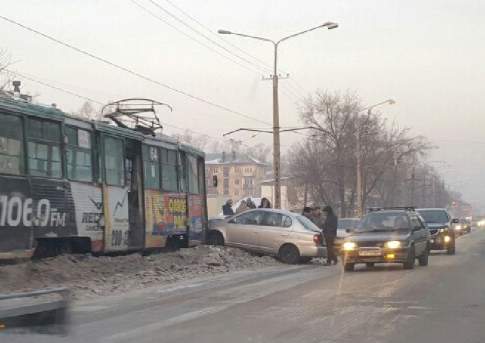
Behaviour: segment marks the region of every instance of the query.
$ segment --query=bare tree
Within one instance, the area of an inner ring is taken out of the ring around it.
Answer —
[[[205,135],[201,135],[195,134],[188,130],[185,130],[183,133],[179,134],[174,134],[171,136],[182,142],[188,144],[197,148],[203,151],[205,150],[208,145],[209,141],[209,137]]]
[[[4,91],[6,88],[10,83],[12,79],[10,74],[7,69],[12,63],[11,59],[11,55],[9,54],[7,50],[3,49],[0,48],[0,91]]]
[[[380,114],[357,115],[362,108],[359,98],[352,92],[341,93],[317,92],[316,95],[307,99],[301,112],[301,117],[304,125],[314,127],[314,133],[310,138],[296,145],[291,149],[288,157],[290,174],[309,190],[311,198],[316,202],[329,204],[339,208],[341,216],[349,215],[356,207],[356,155],[360,154],[362,162],[363,205],[382,205],[397,201],[395,193],[401,183],[400,177],[405,177],[398,165],[412,156],[422,157],[429,146],[423,137],[411,136],[409,129],[401,129],[396,126],[389,127]],[[357,153],[357,139],[360,139],[360,149]]]

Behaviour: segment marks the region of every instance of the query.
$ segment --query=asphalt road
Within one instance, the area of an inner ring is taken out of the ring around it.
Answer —
[[[281,267],[255,272],[241,272],[212,279],[194,280],[163,289],[151,289],[118,297],[108,297],[97,301],[78,304],[72,307],[72,324],[68,336],[0,334],[0,342],[90,342],[133,342],[140,343],[157,342],[212,343],[233,342],[357,342],[361,343],[392,342],[440,342],[485,343],[485,231],[475,231],[457,240],[457,255],[433,254],[428,267],[416,266],[414,270],[403,270],[401,266],[384,265],[369,269],[359,266],[355,272],[343,273],[341,266],[315,266]]]

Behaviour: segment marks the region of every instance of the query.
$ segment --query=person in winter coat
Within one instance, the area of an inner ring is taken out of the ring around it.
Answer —
[[[327,248],[327,265],[333,263],[337,264],[338,260],[335,251],[335,239],[337,235],[338,218],[335,214],[331,206],[325,206],[322,212],[326,215],[325,220],[323,223],[323,233],[325,240]]]
[[[237,214],[247,211],[249,209],[247,205],[246,200],[242,200],[240,204],[236,210],[236,214]]]
[[[267,198],[263,197],[261,200],[261,204],[260,204],[259,208],[271,208],[271,204],[269,200]]]
[[[312,208],[310,207],[304,207],[302,213],[302,215],[311,220],[313,219],[312,216]]]
[[[246,204],[249,209],[255,209],[256,207],[256,206],[250,197],[249,196],[246,200]]]
[[[229,216],[234,215],[234,212],[232,208],[233,203],[232,199],[228,199],[225,204],[225,205],[222,206],[223,215],[225,216]]]

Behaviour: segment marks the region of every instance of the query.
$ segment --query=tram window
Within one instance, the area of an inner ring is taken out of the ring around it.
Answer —
[[[193,194],[198,194],[199,192],[199,186],[198,171],[197,160],[195,157],[191,156],[187,156],[187,170],[189,185],[189,192]]]
[[[170,191],[175,192],[179,189],[177,184],[178,180],[177,175],[177,153],[175,150],[161,149],[162,154],[161,158],[162,172],[162,189],[166,191]]]
[[[28,141],[27,149],[28,155],[29,173],[34,176],[41,176],[58,178],[62,177],[62,166],[60,148],[60,125],[57,123],[38,119],[30,118],[28,121],[27,131]]]
[[[143,148],[144,186],[149,189],[160,189],[160,165],[159,152],[158,148],[144,145]]]
[[[65,132],[67,139],[66,155],[67,167],[67,172],[68,178],[72,180],[89,182],[93,180],[93,174],[91,142],[92,137],[90,132],[85,130],[79,129],[72,127],[66,127]]]
[[[104,137],[104,155],[106,178],[106,183],[109,185],[123,186],[125,184],[124,179],[125,174],[124,171],[123,143],[120,139],[108,137]]]
[[[14,116],[0,113],[0,173],[13,174],[17,175],[19,174],[23,174],[24,170],[23,161],[22,127],[21,118]]]

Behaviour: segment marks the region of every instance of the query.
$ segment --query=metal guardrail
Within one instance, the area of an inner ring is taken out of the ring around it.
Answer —
[[[51,288],[39,290],[28,292],[12,293],[4,294],[0,293],[0,301],[3,300],[17,298],[22,298],[38,296],[56,293],[60,293],[65,297],[69,296],[70,292],[69,289],[62,287],[58,288]]]

